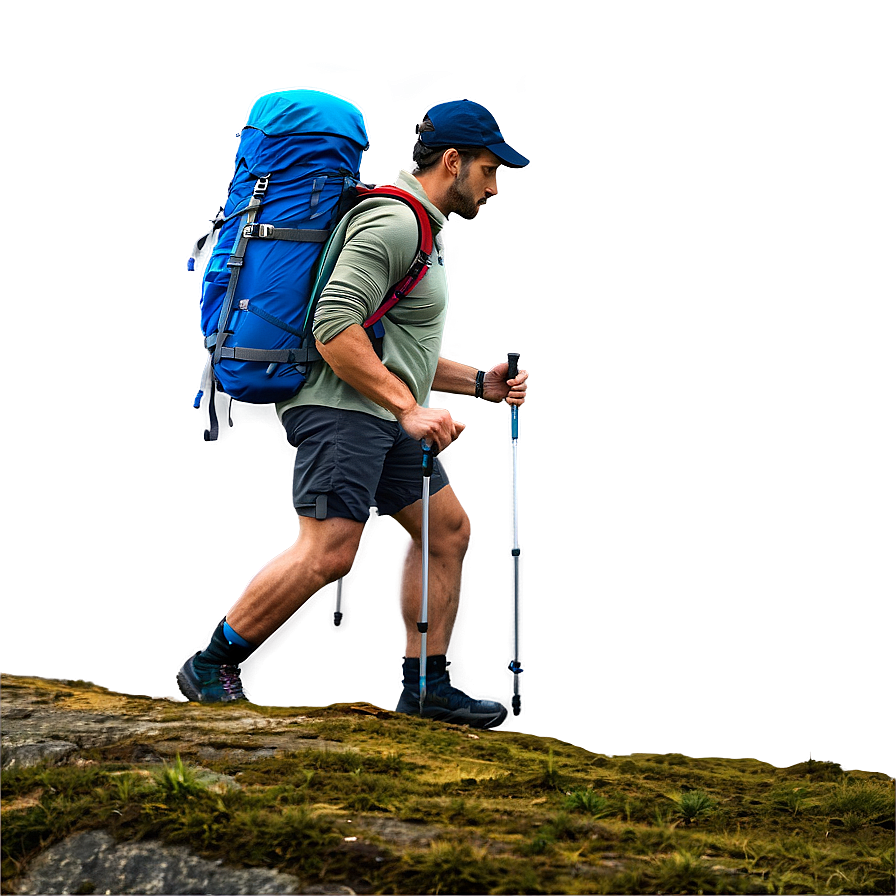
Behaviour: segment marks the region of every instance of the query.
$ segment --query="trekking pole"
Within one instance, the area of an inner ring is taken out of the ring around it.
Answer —
[[[341,609],[342,590],[343,584],[343,580],[341,577],[337,583],[336,608],[334,615],[334,625],[338,627],[341,623],[343,616]]]
[[[430,479],[432,473],[434,452],[433,446],[424,440],[423,447],[423,459],[422,463],[423,481],[422,506],[423,510],[422,523],[422,591],[421,621],[416,624],[421,635],[420,664],[419,707],[422,717],[426,691],[427,632],[428,628],[428,587],[429,565],[429,513]]]
[[[513,463],[513,545],[512,554],[514,566],[514,657],[508,667],[514,674],[514,694],[512,700],[513,715],[519,715],[521,710],[521,699],[519,693],[519,674],[523,672],[519,659],[519,605],[520,553],[518,527],[518,460],[517,456],[518,440],[518,423],[519,409],[517,405],[511,405],[511,428]],[[519,353],[508,353],[508,379],[514,379],[518,374]]]

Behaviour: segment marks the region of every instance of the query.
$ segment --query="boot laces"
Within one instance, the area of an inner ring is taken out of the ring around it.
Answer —
[[[224,665],[219,668],[219,679],[222,687],[225,692],[230,695],[240,697],[244,697],[242,685],[240,677],[240,670],[238,666]]]

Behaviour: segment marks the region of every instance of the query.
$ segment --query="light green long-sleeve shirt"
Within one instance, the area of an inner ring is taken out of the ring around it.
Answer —
[[[417,224],[413,212],[403,203],[387,199],[370,199],[349,214],[340,226],[346,228],[345,241],[332,274],[318,301],[313,327],[314,337],[324,344],[352,324],[362,324],[381,304],[389,288],[405,276],[413,261],[417,251]],[[447,219],[432,203],[416,178],[403,170],[395,184],[421,201],[431,220],[435,244],[429,269],[420,283],[382,318],[384,325],[383,364],[409,387],[418,404],[426,405],[438,362],[448,302],[447,283],[439,234]],[[324,361],[316,362],[305,385],[295,396],[276,405],[280,418],[291,407],[313,405],[360,411],[391,421],[394,416],[340,379]]]

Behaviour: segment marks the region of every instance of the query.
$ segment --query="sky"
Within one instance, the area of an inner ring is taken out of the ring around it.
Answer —
[[[499,194],[473,221],[451,220],[445,234],[451,302],[443,355],[484,369],[518,351],[531,379],[519,436],[522,710],[500,729],[552,737],[610,756],[641,752],[756,759],[784,768],[810,758],[896,775],[892,730],[896,422],[893,415],[896,158],[894,6],[879,2],[615,2],[551,4],[551,15],[468,3],[424,9],[414,3],[343,3],[325,26],[305,3],[266,2],[257,14],[226,0],[212,6],[162,2],[144,8],[88,1],[21,5],[5,15],[16,43],[4,55],[7,189],[4,498],[2,671],[91,681],[116,691],[180,699],[174,678],[261,567],[297,537],[291,498],[292,454],[271,407],[233,406],[234,428],[210,445],[193,402],[205,360],[198,318],[201,275],[185,268],[192,245],[225,198],[240,131],[256,98],[277,89],[312,88],[340,95],[362,109],[371,141],[360,171],[365,182],[389,183],[409,164],[415,125],[434,104],[464,97],[486,105],[529,167],[499,172]],[[258,704],[312,706],[363,700],[391,710],[398,699],[404,638],[396,597],[406,535],[392,520],[373,517],[343,589],[344,624],[334,627],[335,585],[316,596],[243,666],[245,689]],[[450,659],[453,682],[475,696],[510,702],[514,658],[510,409],[461,397],[433,397],[468,427],[442,459],[474,526]]]

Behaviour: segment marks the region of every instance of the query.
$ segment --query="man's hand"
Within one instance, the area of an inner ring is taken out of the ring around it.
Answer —
[[[463,423],[453,420],[449,412],[443,409],[424,408],[420,406],[416,406],[398,416],[398,420],[403,429],[414,439],[422,441],[427,441],[436,447],[437,452],[445,449],[458,437],[465,427]]]
[[[524,403],[527,387],[528,371],[520,370],[515,378],[508,380],[509,364],[505,361],[500,363],[487,372],[483,384],[483,398],[489,401],[496,402],[505,401],[509,404],[519,406]]]

